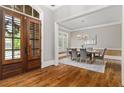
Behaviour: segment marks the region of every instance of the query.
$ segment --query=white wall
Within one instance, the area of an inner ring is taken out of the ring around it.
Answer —
[[[97,48],[108,48],[117,49],[121,49],[121,40],[122,36],[121,25],[117,24],[119,25],[115,25],[103,27],[91,29],[77,32],[71,32],[71,47],[81,47],[83,41],[82,41],[78,39],[77,39],[76,35],[82,32],[89,34],[89,36],[96,35],[97,35],[97,43],[96,45],[92,45],[92,47]]]
[[[53,11],[50,10],[45,8],[44,11],[44,39],[43,37],[44,41],[44,44],[43,42],[44,48],[44,55],[43,53],[44,57],[44,61],[53,60],[54,58],[54,18]]]

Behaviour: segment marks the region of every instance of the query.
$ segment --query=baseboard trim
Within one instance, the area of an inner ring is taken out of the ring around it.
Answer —
[[[43,68],[53,65],[55,65],[55,60],[47,60],[49,61],[44,61],[42,64],[41,68]]]

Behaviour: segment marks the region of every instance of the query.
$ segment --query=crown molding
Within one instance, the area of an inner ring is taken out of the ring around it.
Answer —
[[[115,25],[122,24],[122,22],[120,21],[116,22],[114,22],[103,24],[101,24],[93,26],[86,27],[77,29],[70,30],[73,31],[78,31],[91,29],[103,27]]]
[[[93,26],[86,27],[77,29],[73,29],[73,30],[67,28],[63,26],[62,28],[62,26],[59,28],[67,31],[70,32],[83,31],[85,30],[98,28],[103,27],[115,25],[122,24],[122,22],[120,21],[116,22],[114,22],[103,24],[101,24]]]

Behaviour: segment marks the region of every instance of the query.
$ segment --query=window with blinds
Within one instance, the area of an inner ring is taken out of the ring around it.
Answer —
[[[8,60],[17,59],[21,57],[21,32],[20,34],[21,30],[20,32],[21,28],[20,30],[21,22],[21,20],[20,19],[9,15],[5,15],[5,60]]]

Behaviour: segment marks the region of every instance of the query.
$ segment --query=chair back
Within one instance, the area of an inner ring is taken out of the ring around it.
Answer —
[[[67,48],[67,56],[71,55],[71,48]]]
[[[80,49],[80,58],[85,60],[87,57],[87,53],[86,49]]]
[[[100,57],[104,58],[105,54],[105,53],[107,50],[107,48],[105,48],[102,53],[102,56]]]
[[[72,51],[71,55],[72,59],[77,59],[77,49],[72,49]]]

